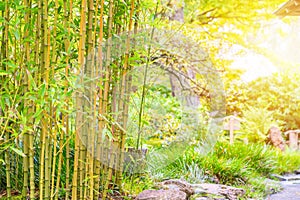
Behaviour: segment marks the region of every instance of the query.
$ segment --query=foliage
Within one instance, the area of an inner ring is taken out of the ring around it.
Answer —
[[[279,127],[284,131],[294,129],[299,129],[300,125],[299,116],[300,112],[299,108],[300,102],[298,95],[299,91],[299,74],[292,70],[288,70],[273,74],[267,77],[262,77],[247,83],[240,81],[238,77],[228,85],[227,91],[227,108],[228,114],[238,113],[239,116],[243,118],[242,129],[236,132],[236,136],[242,139],[247,138],[252,142],[263,142],[267,136],[267,132],[272,125]]]
[[[298,72],[292,71],[284,71],[284,72],[273,74],[272,76],[261,78],[252,82],[247,86],[247,90],[246,95],[248,99],[247,101],[247,105],[264,108],[274,113],[273,118],[284,123],[283,126],[284,130],[295,129],[299,128],[300,126],[299,116],[300,112],[300,100],[298,95],[299,93],[299,83],[300,77]]]
[[[244,72],[243,70],[235,69],[227,69],[223,74],[223,78],[224,86],[226,93],[226,111],[227,115],[232,115],[236,114],[241,117],[244,107],[245,109],[245,104],[247,100],[246,89],[245,83],[241,80],[241,76]]]
[[[279,126],[283,123],[278,120],[276,120],[276,111],[269,111],[267,108],[261,107],[260,108],[258,104],[256,107],[252,106],[247,106],[243,112],[243,120],[241,129],[242,130],[236,131],[236,137],[242,139],[244,139],[250,142],[257,142],[264,143],[266,140],[268,136],[268,132],[271,126],[281,127]]]
[[[265,11],[273,10],[282,0],[249,2],[229,0],[198,1],[186,0],[186,25],[162,21],[163,11],[169,7],[153,0],[139,1],[130,0],[122,1],[95,1],[91,0],[59,1],[32,1],[6,0],[0,3],[0,33],[1,37],[0,52],[0,181],[0,190],[6,189],[8,199],[12,190],[20,193],[22,199],[49,199],[67,198],[96,199],[100,194],[104,199],[108,192],[125,194],[136,193],[153,186],[156,179],[186,177],[190,182],[217,180],[222,183],[243,184],[252,184],[252,178],[261,175],[268,175],[273,172],[282,173],[293,169],[299,165],[299,156],[291,152],[283,154],[264,146],[236,144],[232,147],[225,143],[218,143],[215,150],[204,157],[191,147],[180,159],[164,168],[138,177],[122,175],[122,162],[114,163],[113,154],[104,158],[111,159],[109,163],[101,164],[95,157],[106,156],[106,151],[110,145],[117,144],[120,161],[125,147],[136,143],[135,134],[141,132],[136,122],[140,113],[143,130],[143,142],[154,148],[159,148],[173,140],[181,126],[190,126],[194,124],[182,123],[182,116],[180,105],[165,85],[166,80],[161,85],[144,85],[147,91],[145,102],[141,102],[141,87],[130,96],[131,78],[127,72],[132,67],[129,62],[135,52],[131,51],[130,35],[126,34],[126,53],[109,65],[102,61],[102,57],[110,61],[112,53],[119,50],[118,46],[113,49],[108,44],[105,53],[94,47],[102,47],[109,37],[139,28],[160,27],[168,28],[175,32],[179,30],[201,42],[211,54],[214,62],[221,69],[231,61],[219,60],[219,48],[226,49],[236,41],[243,45],[248,45],[244,39],[246,32],[253,33],[262,23],[254,23],[256,19],[268,19],[270,15],[262,15]],[[285,128],[299,127],[299,100],[292,95],[299,93],[297,75],[279,75],[267,80],[262,79],[252,83],[235,98],[229,99],[232,104],[231,109],[237,108],[246,116],[247,122],[244,133],[248,135],[255,133],[253,141],[261,141],[267,126],[275,120],[271,116],[286,121]],[[198,144],[208,128],[208,113],[201,116],[201,126],[193,144]],[[257,110],[253,108],[256,99],[260,99],[263,109]],[[129,110],[132,126],[125,130]],[[235,75],[227,73],[228,79],[235,79],[241,73],[237,71]],[[241,100],[249,105],[246,111],[239,103]],[[94,54],[98,51],[100,61],[95,63]],[[233,97],[240,87],[232,87]],[[202,113],[207,112],[206,104],[200,108]],[[113,170],[113,166],[121,167],[119,171]],[[144,111],[138,109],[138,105],[144,106]],[[133,103],[129,109],[129,96]],[[187,46],[192,53],[197,50]],[[95,69],[91,63],[96,64]],[[268,104],[270,100],[275,103]]]
[[[95,1],[91,0],[61,1],[20,1],[6,0],[1,2],[0,25],[1,42],[0,47],[0,143],[0,160],[6,164],[0,166],[0,190],[6,189],[8,198],[11,199],[11,192],[16,190],[21,193],[23,199],[45,199],[71,198],[94,199],[102,193],[104,200],[107,193],[108,187],[111,183],[121,186],[122,170],[113,173],[111,166],[100,166],[100,162],[96,160],[94,154],[101,154],[99,148],[95,151],[87,148],[87,136],[92,146],[96,143],[96,121],[99,121],[98,131],[107,130],[103,135],[112,132],[120,151],[124,150],[124,139],[125,135],[112,120],[114,118],[126,123],[126,114],[127,104],[120,100],[124,97],[126,81],[119,81],[127,79],[128,57],[131,48],[130,42],[126,42],[127,57],[111,66],[105,66],[100,58],[96,61],[97,57],[93,56],[98,46],[102,47],[104,42],[114,34],[118,34],[122,31],[130,31],[139,23],[137,10],[144,11],[137,1]],[[116,50],[107,48],[107,60],[111,59],[111,53]],[[119,108],[121,114],[116,114],[115,108]],[[116,91],[121,92],[116,100]],[[101,134],[97,138],[99,143]],[[129,40],[129,34],[125,40]],[[91,114],[87,117],[82,115]],[[117,165],[122,165],[120,161]]]
[[[145,100],[144,105],[144,109],[142,119],[143,120],[142,137],[143,138],[142,143],[146,145],[150,148],[153,146],[157,147],[167,143],[168,140],[172,140],[172,138],[176,136],[176,132],[180,128],[181,118],[182,116],[180,102],[174,97],[172,97],[170,89],[164,85],[156,85],[151,83],[147,87],[147,91]],[[141,99],[141,88],[139,88],[133,95],[132,93],[131,102],[132,106],[130,106],[129,116],[130,116],[128,128],[129,133],[127,139],[127,145],[135,146],[134,142],[136,139],[138,114],[139,112],[139,107]]]
[[[171,178],[183,178],[187,180],[191,180],[195,183],[199,183],[206,181],[218,182],[223,184],[232,185],[245,188],[247,192],[247,197],[252,198],[257,197],[261,198],[267,194],[272,189],[279,190],[279,186],[272,182],[267,184],[265,179],[274,173],[282,174],[291,172],[299,168],[300,164],[300,155],[296,152],[282,152],[269,146],[260,144],[246,144],[237,142],[233,145],[231,145],[227,142],[217,142],[213,151],[206,155],[199,154],[192,146],[187,152],[174,163],[165,168],[163,172],[159,171],[152,172],[152,175],[160,179]],[[198,176],[198,180],[194,178]]]
[[[153,179],[147,174],[137,174],[139,175],[125,176],[124,175],[123,184],[124,192],[125,192],[128,199],[132,199],[131,195],[132,196],[136,195],[145,190],[156,187],[155,186],[154,179]],[[126,197],[125,198],[126,200]]]
[[[267,1],[256,1],[246,2],[242,0],[203,0],[199,1],[191,0],[185,0],[185,18],[186,26],[180,27],[185,33],[194,37],[197,41],[201,41],[202,45],[209,53],[215,66],[219,69],[223,71],[227,70],[227,66],[231,63],[232,59],[228,59],[222,55],[232,51],[231,48],[234,45],[261,52],[261,48],[254,44],[252,38],[256,38],[258,32],[263,32],[265,24],[276,17],[272,14],[285,0]],[[242,51],[236,53],[238,56]]]

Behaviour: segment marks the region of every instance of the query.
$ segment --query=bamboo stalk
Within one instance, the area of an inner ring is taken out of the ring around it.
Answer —
[[[122,121],[123,130],[120,130],[120,136],[119,157],[118,159],[120,162],[119,168],[117,176],[117,184],[121,187],[122,176],[123,166],[124,153],[125,137],[126,136],[124,131],[125,124],[127,120],[125,120],[124,115],[128,110],[128,106],[125,105],[129,103],[127,100],[125,103],[126,95],[129,95],[129,93],[127,94],[124,92],[126,91],[128,66],[129,55],[130,45],[130,33],[132,29],[133,21],[133,17],[135,6],[135,0],[131,0],[131,6],[129,18],[129,23],[127,35],[126,44],[126,50],[125,54],[124,63],[122,71],[122,77],[121,96],[119,105],[121,110],[123,110],[122,115],[119,120]]]
[[[86,36],[85,38],[86,28],[86,0],[82,0],[81,3],[81,16],[80,23],[79,44],[78,63],[80,67],[81,78],[82,77],[84,73],[84,58],[85,46],[85,42]],[[84,164],[86,156],[85,146],[81,143],[83,142],[77,141],[79,142],[79,161],[80,159],[79,168],[79,199],[82,200],[84,195],[84,182],[85,176],[84,169],[85,165]],[[81,135],[83,140],[83,134],[85,134],[85,127],[83,127],[79,129],[81,131],[77,133],[78,140],[79,140],[79,135]],[[80,104],[78,106],[82,107],[83,105],[84,107],[84,101],[80,100]],[[79,125],[78,123],[77,125],[82,126],[83,124],[82,118]],[[86,111],[81,108],[81,112],[85,112]],[[81,80],[81,85],[83,85],[83,80]],[[78,97],[82,99],[82,96]]]
[[[107,44],[107,51],[106,53],[107,61],[110,61],[111,57],[111,40],[112,34],[113,14],[113,0],[109,0],[109,5],[108,24],[108,36],[109,40]],[[105,68],[105,77],[104,84],[103,103],[103,112],[105,116],[108,110],[108,103],[109,89],[110,83],[109,85],[110,76],[110,72],[109,65],[106,65]],[[111,178],[111,174],[108,173],[107,168],[108,168],[106,164],[104,167],[104,174],[105,180],[103,177],[102,181],[102,185],[104,186],[102,193],[102,198],[105,199],[104,197],[105,197],[107,192],[108,186],[108,184]],[[104,149],[109,145],[104,144]],[[107,153],[109,153],[108,150]],[[107,156],[105,155],[104,155],[105,157]],[[103,159],[106,160],[106,158]],[[105,150],[104,151],[106,154]]]
[[[36,29],[35,34],[36,38],[35,36],[34,59],[34,61],[36,68],[40,70],[37,70],[35,76],[34,76],[36,84],[39,85],[40,85],[41,79],[41,71],[40,62],[41,58],[40,54],[41,54],[40,50],[41,50],[40,46],[41,42],[41,17],[42,7],[41,1],[39,1],[37,2],[38,6],[38,9],[36,17],[35,15],[36,21],[36,25],[35,23]]]
[[[9,21],[10,13],[9,4],[8,0],[5,0],[5,10],[3,11],[4,21],[4,29],[2,33],[2,42],[1,49],[0,60],[7,61],[8,57],[8,50],[9,42],[8,38],[9,28]],[[9,150],[8,148],[5,152],[5,156],[6,174],[6,185],[7,199],[11,200],[11,177],[10,154]],[[5,135],[7,143],[9,140],[9,133],[6,131]],[[7,64],[6,64],[3,62],[3,70],[7,70]],[[1,118],[3,114],[2,112],[2,108],[0,108],[0,114]]]
[[[67,80],[69,75],[69,55],[70,49],[69,51],[70,43],[70,23],[72,20],[72,0],[70,0],[68,9],[67,7],[67,3],[68,2],[64,1],[64,14],[65,18],[64,22],[64,26],[68,31],[67,37],[65,38],[65,42],[66,62],[66,67],[65,74],[66,78],[65,89],[65,95],[67,94],[69,85]],[[63,125],[65,125],[66,129],[65,136],[66,134],[66,190],[65,199],[69,199],[69,195],[70,189],[69,185],[70,179],[70,142],[69,119],[69,117],[67,113],[64,117],[64,121]],[[69,97],[68,99],[67,97],[66,102],[65,110],[69,110]]]
[[[52,176],[51,184],[50,199],[58,199],[58,194],[60,181],[60,177],[62,165],[62,157],[63,139],[64,135],[62,130],[61,130],[56,126],[53,127],[57,129],[53,131],[53,141],[54,139],[53,145],[54,151],[53,149],[52,164],[52,173],[51,178]],[[57,52],[56,47],[57,41],[56,43],[57,29],[57,25],[56,27],[58,16],[58,11],[59,5],[58,0],[55,0],[54,17],[54,19],[53,24],[54,24],[52,34],[54,39],[52,43],[52,58],[51,65],[52,63],[51,71],[51,75],[49,76],[53,77],[54,75],[54,70],[56,63],[56,50]],[[58,130],[60,131],[59,152],[58,151],[59,156],[58,160],[57,175],[56,184],[55,181],[56,164],[57,152],[57,136],[56,134]],[[54,113],[52,113],[53,111],[53,106],[51,102],[50,108],[51,112],[50,114],[55,122],[50,121],[50,124],[57,124],[57,118],[56,118]],[[50,37],[50,33],[49,36],[47,37]]]
[[[5,152],[5,158],[6,174],[6,188],[7,198],[8,200],[12,199],[11,190],[11,175],[10,177],[11,172],[10,157],[10,152],[8,147],[7,150]],[[9,142],[9,132],[6,132],[6,141]]]
[[[36,39],[37,37],[35,49],[36,51],[35,60],[38,61],[39,66],[39,70],[37,74],[37,83],[39,84],[42,80],[45,67],[44,60],[44,44],[43,40],[45,36],[44,35],[44,27],[43,14],[44,16],[43,9],[43,4],[44,4],[42,0],[39,0],[38,3],[37,24]],[[47,130],[47,125],[46,118],[41,119],[41,125],[40,144],[40,163],[39,172],[40,176],[39,183],[39,199],[43,199],[44,195],[44,180],[45,152],[45,145]],[[43,110],[43,115],[47,114],[45,110]]]
[[[88,178],[89,170],[89,158],[91,157],[87,156],[90,154],[87,154],[86,159],[85,166],[84,171],[85,169],[84,175],[85,173],[85,178],[84,182],[83,186],[84,184],[83,193],[83,199],[89,199],[87,198],[88,192],[88,188],[89,176]]]
[[[82,102],[83,96],[83,90],[78,90],[76,96],[76,111],[77,109],[76,115],[76,119],[75,144],[75,150],[73,171],[72,186],[72,200],[77,200],[78,190],[78,170],[80,170],[80,166],[79,162],[80,156],[80,140],[79,135],[80,135],[82,131],[83,117],[83,110],[82,105],[83,107],[83,100]],[[79,66],[83,65],[82,64],[82,60],[80,56],[78,59]],[[83,83],[83,78],[84,77],[80,76],[79,84],[82,85]],[[79,51],[79,57],[81,54],[81,42],[80,40]],[[79,188],[79,193],[81,192],[81,188]],[[82,29],[82,25],[80,25],[81,30]]]
[[[81,103],[82,95],[80,92],[76,97],[76,105],[77,109],[76,118],[76,124],[75,141],[75,145],[74,164],[73,169],[72,188],[72,200],[77,200],[78,181],[77,180],[78,176],[79,162],[79,142],[80,144],[79,134],[81,130],[82,118],[82,110],[81,106],[82,102]]]
[[[110,179],[112,175],[113,164],[115,159],[115,154],[111,153],[110,156],[111,154],[110,162],[109,160],[109,165],[107,174],[107,178],[105,182],[104,189],[102,195],[102,199],[105,200],[107,196],[108,188],[110,180]]]
[[[93,199],[94,195],[94,150],[95,136],[96,114],[96,99],[95,84],[93,80],[95,79],[94,52],[95,52],[94,47],[95,36],[93,32],[94,18],[95,11],[94,4],[94,0],[88,0],[88,18],[87,41],[87,60],[86,71],[89,82],[87,92],[88,92],[87,96],[90,101],[87,107],[89,110],[87,111],[89,120],[88,121],[88,138],[89,144],[88,146],[89,150],[87,166],[89,167],[88,176],[89,174],[89,183],[87,187],[89,188],[89,199]]]
[[[35,199],[35,184],[34,179],[35,181],[34,168],[34,136],[32,131],[30,131],[29,136],[29,163],[30,179],[30,199]]]
[[[142,121],[143,109],[144,103],[146,96],[146,86],[148,73],[148,69],[150,62],[150,56],[151,46],[149,46],[147,50],[147,55],[145,69],[144,67],[143,83],[141,99],[140,108],[139,106],[138,121],[138,136],[136,145],[136,149],[139,149],[140,141],[141,137]],[[150,38],[153,38],[155,28],[153,27],[150,34]],[[158,7],[158,3],[160,2],[157,2],[155,10],[155,13],[157,13]]]
[[[68,114],[66,114],[63,119],[63,125],[65,125],[66,129],[65,136],[66,134],[66,192],[65,199],[69,199],[69,185],[70,167],[70,154],[69,137],[70,139],[69,133],[70,135],[69,126],[69,119]],[[69,70],[68,61],[68,57],[66,60],[67,65],[65,71],[65,76],[68,77]],[[68,83],[66,79],[65,90],[65,96],[68,90]],[[68,104],[69,100],[67,97],[66,102],[66,104],[65,109],[68,110]],[[60,163],[63,161],[61,160],[59,160],[59,164]],[[62,159],[62,157],[60,158]],[[57,200],[57,198],[55,199]],[[57,187],[58,189],[58,186]]]
[[[47,123],[45,119],[44,118],[41,122],[42,129],[41,132],[41,144],[40,161],[40,173],[39,190],[39,199],[43,199],[44,197],[44,180],[45,158],[45,151],[46,141],[47,127]],[[44,111],[43,115],[47,116],[45,111]]]
[[[46,144],[45,165],[45,195],[44,199],[46,199],[46,200],[50,198],[51,190],[51,183],[50,179],[51,175],[51,167],[52,155],[51,157],[52,151],[51,139],[52,133],[52,127],[51,129],[53,122],[53,108],[52,101],[48,99],[47,99],[50,109],[50,115],[48,120],[46,121],[48,122],[47,126],[49,127],[47,136],[46,137]],[[45,41],[44,45],[45,51],[44,49],[45,61],[45,70],[46,68],[45,77],[46,77],[45,82],[48,88],[49,86],[50,70],[50,29],[48,28],[49,29],[45,29],[45,34],[46,32],[44,43]],[[48,9],[47,11],[48,4],[48,0],[45,0],[46,5],[45,9],[45,13],[47,13],[46,17],[45,18],[45,22],[47,22],[47,28],[48,26]]]
[[[100,183],[101,167],[101,163],[100,163],[102,155],[101,149],[102,141],[102,133],[101,135],[104,125],[104,121],[103,117],[100,117],[104,115],[103,104],[103,87],[102,89],[103,83],[103,62],[102,58],[103,54],[102,50],[103,40],[103,30],[104,4],[104,0],[100,0],[100,14],[99,19],[100,23],[99,27],[98,50],[97,54],[98,54],[96,62],[96,76],[99,77],[99,91],[98,98],[99,96],[98,103],[98,115],[100,116],[98,122],[98,130],[97,139],[96,154],[95,175],[97,178],[95,182],[95,188],[99,193],[100,187]],[[95,200],[98,199],[98,193],[94,198]]]
[[[22,197],[26,199],[28,187],[28,181],[29,163],[29,137],[28,132],[25,132],[23,138],[24,136],[23,143],[24,141],[24,146],[23,150],[25,155],[23,158],[23,184]]]
[[[79,195],[80,195],[79,199],[82,200],[84,199],[84,191],[85,187],[84,183],[86,175],[85,170],[86,154],[86,149],[84,145],[83,145],[81,141],[80,143],[80,147],[79,145],[80,150],[79,159],[80,157],[79,168],[79,188],[80,186]]]
[[[54,40],[53,38],[52,47],[52,58],[51,62],[52,66],[55,65],[56,65],[57,55],[57,38],[56,40],[57,34],[57,28],[56,24],[58,23],[58,13],[59,5],[58,0],[55,0],[54,17],[54,19],[53,24],[54,24],[52,33]],[[50,68],[52,69],[51,72],[51,76],[55,75],[54,74],[54,67]]]
[[[34,165],[34,135],[33,131],[35,130],[30,130],[28,133],[28,151],[29,159],[28,157],[29,170],[30,178],[29,176],[30,190],[30,199],[35,199],[35,185],[34,180],[35,182]],[[26,39],[25,42],[25,60],[26,60],[28,64],[26,64],[27,66],[28,73],[30,73],[30,68],[29,64],[31,59],[30,55],[29,28],[31,28],[32,27],[28,27],[25,31],[24,38]],[[25,18],[25,24],[30,24],[31,22],[31,0],[27,1],[25,0],[24,2],[25,6],[28,10],[26,11]],[[26,104],[28,108],[28,113],[33,113],[35,109],[34,103],[29,100]],[[34,119],[29,114],[28,118],[29,117],[27,126],[29,127],[33,127]],[[26,76],[28,86],[27,91],[30,91],[31,83],[30,79]]]
[[[49,199],[50,195],[50,173],[49,166],[51,169],[51,165],[49,162],[49,154],[50,146],[49,141],[50,141],[48,133],[49,125],[49,118],[53,116],[46,115],[48,111],[44,110],[44,115],[49,117],[48,118],[42,118],[42,131],[41,135],[42,139],[41,150],[40,173],[40,199]],[[42,45],[41,49],[43,53],[41,58],[42,74],[42,78],[45,85],[46,90],[45,95],[45,101],[48,102],[48,93],[47,91],[49,87],[49,68],[50,54],[49,47],[50,49],[49,39],[50,37],[48,29],[48,0],[43,0],[41,6],[42,17],[41,21],[42,27],[42,39],[41,41]]]
[[[54,189],[55,183],[55,172],[56,166],[55,168],[56,164],[57,150],[57,138],[56,131],[53,131],[53,136],[52,134],[53,140],[53,149],[54,147],[53,153],[52,164],[52,168],[51,181],[50,198],[51,200],[55,198],[53,197],[57,195],[58,194],[53,192],[55,192],[55,187]],[[60,175],[57,171],[58,177],[57,179],[59,179]],[[60,138],[60,142],[62,142],[62,138]],[[49,165],[51,165],[51,162],[49,162]],[[60,165],[61,167],[61,163],[57,163]],[[53,116],[51,113],[50,116]],[[50,124],[52,124],[51,121]],[[50,150],[49,154],[51,152]],[[59,172],[59,169],[58,170]]]
[[[8,39],[9,29],[9,21],[10,15],[9,0],[5,0],[5,10],[3,11],[4,23],[4,29],[2,33],[2,44],[1,48],[2,54],[1,52],[2,58],[0,59],[6,60],[8,57],[9,37]],[[7,65],[3,62],[3,70],[6,70]]]
[[[49,159],[50,149],[50,140],[48,134],[47,134],[45,138],[45,170],[44,168],[45,172],[45,189],[44,187],[45,194],[43,199],[44,199],[48,200],[50,197],[50,175],[49,177],[50,173],[49,166],[50,165],[52,164],[49,162],[50,157]],[[48,127],[48,124],[47,125]]]
[[[23,158],[23,182],[22,197],[25,198],[26,198],[28,193],[29,169],[29,134],[27,131],[24,133],[23,140],[24,144],[23,149],[25,155]],[[29,44],[28,42],[25,42],[25,46],[24,53],[25,54],[24,59],[21,59],[21,62],[24,67],[26,70],[25,80],[27,83],[28,79],[28,74],[30,73],[27,68],[28,68],[27,63],[24,62],[26,62],[30,52],[29,51],[29,47],[28,49]],[[29,14],[28,9],[24,17],[25,18],[24,22],[25,24],[29,22]],[[27,28],[24,33],[24,40],[26,41],[26,40],[28,36],[28,28]],[[29,9],[29,4],[26,0],[24,3],[26,8]],[[25,92],[24,90],[25,93],[29,91],[30,91],[30,87],[28,84],[28,88],[24,88]],[[25,102],[25,105],[28,105],[28,102]],[[29,124],[25,124],[26,127]],[[26,111],[28,114],[28,109]]]

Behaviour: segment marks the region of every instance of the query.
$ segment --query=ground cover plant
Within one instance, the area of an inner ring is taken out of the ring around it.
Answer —
[[[162,171],[153,172],[154,177],[161,179],[159,180],[170,178],[182,178],[193,183],[211,182],[246,188],[246,194],[245,198],[263,198],[269,194],[280,190],[280,186],[274,182],[270,181],[268,184],[268,179],[270,179],[272,174],[280,174],[291,173],[295,170],[299,169],[300,161],[300,156],[298,152],[290,151],[283,152],[270,146],[262,144],[246,144],[238,142],[231,146],[228,141],[221,141],[216,144],[213,151],[205,155],[198,154],[196,147],[190,149],[181,157],[175,162]]]
[[[240,82],[243,71],[229,69],[232,59],[250,50],[263,53],[263,48],[252,45],[267,24],[277,20],[273,13],[284,0],[267,1],[221,0],[202,1],[190,0],[163,1],[143,0],[5,0],[0,3],[0,199],[13,199],[131,199],[143,190],[155,187],[156,183],[167,178],[184,178],[193,183],[201,181],[216,182],[248,188],[248,198],[254,190],[257,196],[263,196],[266,191],[263,179],[273,173],[287,173],[300,166],[298,153],[288,150],[283,153],[263,144],[268,129],[274,122],[284,130],[299,128],[298,76],[295,72],[275,74],[246,83],[243,88]],[[225,113],[227,103],[227,115],[237,112],[245,121],[234,145],[227,144],[228,134],[221,131],[219,125]],[[130,163],[143,163],[138,174],[129,173],[126,167]],[[164,150],[173,158],[168,160],[163,156],[152,159],[146,155]],[[294,19],[279,21],[286,26],[293,24]],[[282,67],[291,68],[289,64],[277,58]],[[213,150],[209,149],[216,140],[217,135],[219,140]],[[246,138],[250,141],[248,145],[238,142]],[[232,52],[231,58],[226,58],[226,52]],[[265,33],[268,37],[273,34]]]

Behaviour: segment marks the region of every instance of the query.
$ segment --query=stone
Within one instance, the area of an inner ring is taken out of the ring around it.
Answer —
[[[272,177],[276,178],[280,181],[298,181],[300,180],[300,176],[296,174],[297,175],[293,174],[283,176],[276,174],[272,174]]]
[[[191,184],[183,180],[175,179],[172,179],[164,181],[161,184],[163,188],[168,189],[173,189],[181,191],[185,193],[186,193],[187,197],[188,198],[195,193],[195,192]]]
[[[179,190],[175,189],[170,189],[166,190],[160,189],[162,190],[146,190],[140,193],[136,198],[136,200],[186,200],[187,198],[187,194]]]
[[[228,200],[227,198],[221,195],[207,194],[206,194],[202,196],[198,194],[199,195],[196,195],[192,196],[191,200]]]
[[[282,151],[286,150],[285,149],[285,142],[283,136],[282,138],[282,134],[279,128],[275,126],[273,126],[269,129],[268,133],[267,144],[270,144],[279,149]]]
[[[146,155],[148,151],[148,149],[146,148],[138,149],[131,147],[125,149],[124,158],[123,172],[124,172],[128,174],[132,174],[143,173],[145,172],[146,164]]]
[[[245,194],[245,190],[241,188],[237,188],[220,184],[214,184],[205,183],[201,184],[193,184],[192,186],[196,192],[197,196],[201,195],[204,196],[210,197],[212,199],[226,199],[235,200],[241,197]]]

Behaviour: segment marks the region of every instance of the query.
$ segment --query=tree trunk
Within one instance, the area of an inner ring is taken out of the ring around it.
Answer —
[[[200,106],[199,96],[195,94],[192,90],[190,90],[186,92],[182,91],[185,89],[182,86],[182,84],[186,85],[190,85],[188,80],[184,76],[177,72],[177,70],[182,70],[180,69],[174,69],[173,67],[173,72],[169,73],[172,92],[172,96],[176,97],[185,102],[186,106],[193,108],[196,108]],[[169,14],[169,20],[184,23],[184,1],[182,0],[170,0],[168,4],[168,6],[172,9],[172,13]],[[195,77],[195,72],[191,69],[187,69],[187,75],[190,79],[194,79]]]

